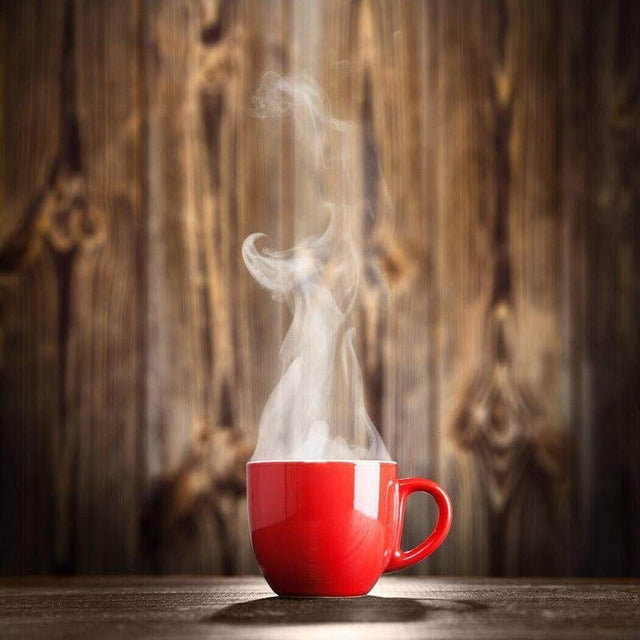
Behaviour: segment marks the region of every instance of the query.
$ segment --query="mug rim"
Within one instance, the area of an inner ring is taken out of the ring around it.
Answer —
[[[274,459],[272,460],[264,460],[250,461],[246,463],[247,468],[250,465],[274,463],[281,464],[333,464],[337,463],[352,464],[391,464],[397,466],[397,462],[392,460],[377,460],[337,459],[300,460],[290,459]]]

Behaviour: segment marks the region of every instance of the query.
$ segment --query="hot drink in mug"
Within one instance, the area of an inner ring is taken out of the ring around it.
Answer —
[[[276,461],[250,462],[247,466],[247,488],[251,539],[257,559],[267,581],[276,593],[285,596],[358,596],[368,593],[383,573],[405,568],[427,557],[437,549],[447,536],[452,520],[451,503],[446,493],[434,482],[419,478],[398,479],[396,462],[360,461]],[[414,492],[427,492],[435,499],[438,509],[438,518],[433,531],[422,543],[407,552],[400,549],[404,514],[408,496]]]
[[[327,223],[322,232],[299,241],[293,248],[280,251],[266,245],[264,235],[252,232],[243,242],[242,255],[249,272],[276,300],[286,302],[293,316],[280,350],[281,377],[267,401],[260,420],[256,449],[247,469],[248,507],[252,546],[267,581],[278,594],[292,596],[356,596],[366,594],[384,572],[405,568],[430,555],[444,541],[451,524],[451,503],[445,492],[430,479],[397,479],[397,469],[365,408],[362,378],[356,352],[354,328],[348,325],[351,312],[358,300],[358,285],[365,267],[368,280],[380,294],[385,288],[380,270],[372,263],[364,264],[372,252],[363,252],[372,240],[363,238],[363,211],[369,210],[362,200],[360,156],[352,155],[363,135],[356,124],[333,118],[323,89],[306,77],[291,81],[267,71],[254,97],[254,114],[263,120],[290,113],[295,124],[296,190],[294,219]],[[406,499],[414,491],[428,492],[436,501],[439,515],[433,532],[410,552],[400,548]],[[380,189],[376,199],[376,224],[382,224],[381,214],[393,208],[383,201],[386,190]]]

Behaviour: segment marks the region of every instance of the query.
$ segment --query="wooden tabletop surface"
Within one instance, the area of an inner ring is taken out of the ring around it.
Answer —
[[[384,577],[368,597],[353,599],[277,599],[261,578],[139,577],[13,578],[0,580],[0,638],[236,638],[306,638],[354,638],[402,640],[406,638],[640,638],[640,581],[579,581],[460,579]]]

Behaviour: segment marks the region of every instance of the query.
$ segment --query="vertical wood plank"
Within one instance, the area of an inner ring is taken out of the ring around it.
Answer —
[[[200,38],[201,17],[197,6],[186,3],[145,3],[145,71],[149,113],[147,151],[149,159],[147,180],[148,216],[148,266],[149,288],[147,315],[148,346],[147,355],[147,463],[150,482],[175,472],[188,454],[190,446],[199,442],[200,432],[207,438],[211,396],[210,343],[210,320],[202,252],[200,246],[204,172],[203,125],[198,102],[198,46]],[[214,518],[209,518],[203,526],[210,539],[208,550],[199,543],[203,536],[177,553],[166,552],[162,547],[176,517],[186,518],[183,505],[165,508],[159,498],[158,504],[149,504],[144,522],[145,554],[154,569],[161,571],[197,571],[209,563],[214,571],[221,571],[223,554]],[[162,500],[177,499],[191,506],[192,496],[173,498],[169,492]],[[219,31],[229,26],[218,24]],[[190,490],[191,483],[187,483],[184,491]]]
[[[552,5],[508,3],[466,5],[451,3],[443,10],[441,107],[446,113],[443,129],[452,124],[450,149],[441,148],[442,167],[451,172],[441,184],[439,281],[442,293],[441,413],[447,440],[447,452],[442,462],[452,476],[455,499],[459,505],[455,541],[443,559],[447,571],[501,574],[562,572],[565,557],[567,498],[562,478],[570,473],[560,375],[560,249],[553,241],[563,229],[557,214],[555,148],[556,78],[556,17]],[[476,20],[463,19],[462,8],[476,13]],[[463,54],[450,48],[449,43],[463,43]],[[462,193],[456,180],[466,180]],[[471,199],[458,202],[461,193]]]
[[[438,118],[440,133],[437,155],[437,239],[436,269],[439,306],[437,334],[439,415],[438,426],[444,444],[448,444],[448,434],[442,432],[450,422],[458,390],[481,364],[486,307],[489,303],[492,278],[491,232],[495,214],[495,195],[493,179],[495,172],[490,85],[491,44],[496,36],[491,22],[496,7],[475,3],[440,3],[438,10],[439,21],[438,48],[440,64],[438,68]],[[453,458],[444,446],[441,452],[441,477],[456,504],[456,521],[451,540],[441,553],[440,564],[447,573],[488,573],[490,565],[486,500],[482,480],[478,480],[473,451],[459,451]]]
[[[593,125],[593,78],[591,52],[594,32],[590,29],[590,15],[580,0],[563,4],[559,17],[559,91],[560,95],[558,143],[559,149],[559,209],[564,225],[562,242],[565,297],[563,303],[563,327],[562,331],[564,360],[569,363],[568,379],[564,384],[567,395],[565,399],[574,455],[572,471],[572,512],[571,533],[573,544],[570,553],[572,571],[582,575],[586,572],[585,560],[591,537],[589,529],[592,510],[593,448],[591,433],[593,427],[591,405],[590,373],[586,362],[587,332],[586,304],[587,262],[585,239],[586,214],[589,210],[590,192],[588,171],[589,155],[593,153],[591,129]]]
[[[640,453],[640,402],[637,392],[637,367],[640,344],[637,328],[640,293],[637,285],[640,272],[640,227],[638,215],[640,208],[640,117],[638,112],[640,7],[630,2],[617,2],[588,7],[589,32],[591,36],[590,67],[593,71],[592,100],[593,122],[588,131],[587,191],[589,198],[581,237],[576,240],[584,246],[586,265],[584,286],[587,345],[584,352],[588,410],[591,418],[586,446],[590,452],[587,524],[588,538],[580,570],[597,574],[624,575],[637,574],[640,569],[640,556],[635,541],[640,530],[640,509],[638,505],[640,478],[637,461]]]
[[[507,6],[505,17],[508,32],[503,66],[495,73],[494,83],[500,109],[500,90],[508,93],[503,98],[511,102],[511,130],[505,152],[509,163],[495,178],[503,185],[508,183],[509,251],[511,266],[511,295],[513,335],[508,337],[514,388],[520,394],[514,419],[520,423],[511,447],[524,450],[515,465],[526,465],[526,470],[513,488],[513,497],[505,523],[505,573],[510,574],[563,574],[570,570],[568,527],[570,518],[568,484],[571,471],[567,395],[564,383],[565,365],[562,356],[562,300],[567,293],[562,275],[562,234],[564,222],[559,207],[557,152],[558,74],[558,14],[554,3],[541,2],[528,5],[514,3]]]
[[[34,2],[15,3],[3,2],[0,11],[2,59],[2,152],[0,156],[2,209],[0,215],[0,280],[1,332],[0,449],[4,452],[0,473],[0,504],[3,515],[0,527],[0,571],[7,573],[50,572],[56,567],[56,550],[57,544],[66,545],[68,531],[52,530],[47,524],[54,522],[59,488],[57,476],[69,470],[60,468],[55,442],[64,435],[60,411],[61,369],[59,273],[56,269],[56,249],[50,242],[58,223],[53,217],[55,193],[53,178],[60,157],[62,106],[60,85],[63,51],[64,6],[49,4],[43,8]]]
[[[82,221],[82,233],[69,268],[69,314],[66,392],[67,403],[66,428],[73,431],[78,441],[75,496],[76,503],[75,546],[77,572],[135,570],[138,566],[138,532],[141,467],[141,430],[143,422],[143,328],[144,288],[141,129],[140,40],[141,8],[139,4],[106,2],[75,3],[73,31],[75,58],[70,64],[75,68],[79,143],[74,160],[85,179],[88,210]]]

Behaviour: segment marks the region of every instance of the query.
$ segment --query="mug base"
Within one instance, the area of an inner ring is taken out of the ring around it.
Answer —
[[[279,597],[287,599],[332,599],[361,598],[369,594],[375,585],[375,583],[352,585],[336,585],[332,587],[325,585],[324,588],[316,585],[312,586],[306,586],[301,584],[289,585],[278,584],[267,579],[266,580],[270,587]]]
[[[296,594],[280,593],[276,592],[277,596],[283,599],[293,599],[298,600],[317,599],[332,600],[353,599],[362,598],[368,595],[369,592],[363,593],[344,595],[302,595]]]

